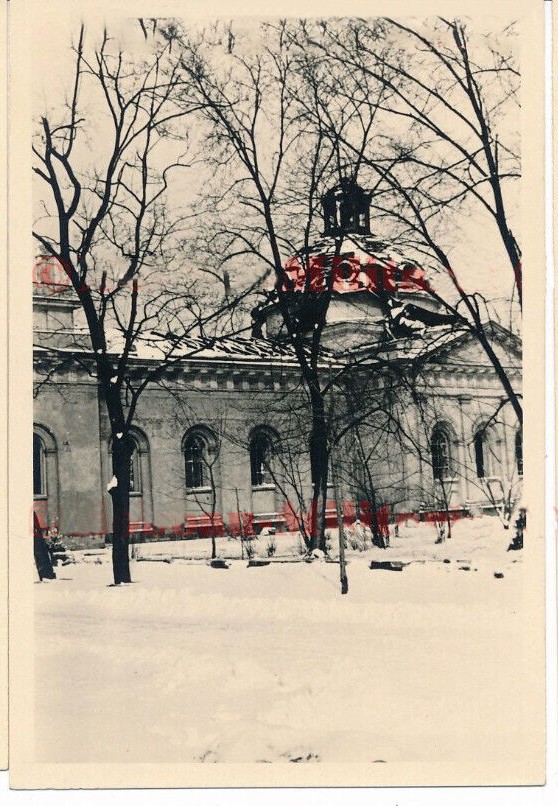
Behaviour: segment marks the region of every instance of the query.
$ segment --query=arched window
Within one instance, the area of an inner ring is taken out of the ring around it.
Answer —
[[[132,437],[133,450],[131,458],[130,487],[130,493],[135,494],[142,494],[142,479],[140,455],[140,450],[136,439]]]
[[[484,436],[481,431],[477,431],[474,437],[474,445],[475,459],[476,473],[477,477],[481,479],[485,477],[485,453]]]
[[[274,483],[271,469],[271,465],[274,452],[273,442],[270,434],[262,430],[258,430],[251,436],[250,445],[251,485],[255,487]]]
[[[34,510],[42,526],[46,527],[58,523],[59,515],[59,495],[57,445],[53,433],[44,425],[37,423],[33,423],[33,488]]]
[[[515,437],[515,456],[517,471],[519,475],[523,475],[523,449],[522,430],[521,428],[516,431]]]
[[[487,423],[478,426],[474,434],[473,443],[474,448],[475,464],[477,478],[482,479],[494,478],[498,477],[501,472],[501,443],[497,429],[494,425],[486,424]]]
[[[189,489],[196,489],[206,486],[206,479],[207,461],[206,456],[207,446],[204,439],[198,434],[194,433],[187,436],[184,446],[186,486]]]
[[[443,480],[449,478],[451,474],[451,444],[449,435],[446,429],[441,426],[436,426],[433,431],[432,436],[431,443],[432,463],[434,479],[439,480]]]
[[[46,451],[43,439],[37,433],[33,433],[33,493],[34,497],[43,497],[47,495],[46,470]]]

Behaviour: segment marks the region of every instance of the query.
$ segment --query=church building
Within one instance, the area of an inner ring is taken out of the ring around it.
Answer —
[[[394,519],[421,518],[443,509],[453,515],[489,513],[506,517],[520,496],[523,467],[521,430],[492,363],[466,324],[440,302],[423,270],[370,230],[370,196],[356,184],[346,180],[323,196],[324,234],[285,262],[284,284],[279,290],[292,306],[308,306],[308,336],[313,328],[312,307],[322,294],[329,294],[321,362],[335,389],[331,417],[340,435],[332,455],[339,489],[332,488],[326,512],[327,522],[336,525],[334,497],[341,497],[346,518],[364,516],[371,506],[386,508]],[[252,311],[252,338],[226,336],[211,343],[188,336],[184,358],[165,373],[164,383],[151,385],[142,393],[134,420],[130,518],[132,533],[144,539],[203,537],[211,526],[222,533],[273,527],[279,531],[294,530],[312,491],[307,442],[310,415],[301,388],[301,374],[275,290]],[[60,532],[68,546],[102,545],[111,535],[111,442],[106,410],[92,368],[94,363],[87,332],[79,324],[79,303],[72,288],[53,290],[47,282],[36,282],[33,296],[34,316],[34,509],[43,528]],[[495,322],[486,322],[485,333],[514,390],[521,391],[521,340]],[[139,343],[131,360],[141,369],[158,359]]]

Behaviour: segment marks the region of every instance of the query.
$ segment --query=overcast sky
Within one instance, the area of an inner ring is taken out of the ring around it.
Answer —
[[[463,285],[468,291],[481,290],[489,299],[508,298],[513,286],[510,266],[494,222],[476,207],[471,207],[470,215],[460,218],[460,229],[446,235],[449,254]],[[33,32],[34,41],[35,111],[39,115],[47,108],[53,109],[70,93],[73,56],[70,50],[70,42],[76,38],[81,18],[69,6],[67,15],[57,17],[57,27],[50,29],[47,43],[40,25]],[[145,54],[147,46],[139,25],[136,21],[124,20],[111,21],[107,22],[111,32],[125,43],[126,50]],[[173,203],[178,205],[196,183],[191,173],[184,172],[174,185]],[[507,200],[512,228],[521,244],[517,207],[518,198]],[[89,15],[86,21],[88,39],[97,38],[102,28],[102,20]],[[102,142],[102,121],[96,119],[97,132],[93,134],[90,146],[92,155]],[[254,24],[244,19],[235,23],[240,28],[246,29],[255,28]],[[438,285],[441,293],[446,292],[443,281]],[[500,309],[503,315],[508,306],[501,304]],[[490,27],[490,21],[483,20],[483,27]]]

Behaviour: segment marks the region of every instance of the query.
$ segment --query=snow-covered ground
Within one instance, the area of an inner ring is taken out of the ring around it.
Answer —
[[[365,540],[367,559],[391,560],[452,559],[471,559],[480,554],[487,560],[490,556],[496,560],[506,555],[506,550],[514,534],[514,529],[504,530],[497,517],[480,517],[458,521],[452,525],[452,538],[440,544],[436,543],[437,536],[434,524],[410,522],[399,527],[399,538],[391,537],[391,546],[386,550],[370,546],[370,530],[352,526],[347,528],[348,543],[347,556],[351,557],[360,554],[350,548],[353,541]],[[136,544],[131,551],[141,560],[147,558],[167,560],[207,559],[211,557],[211,539],[200,539]],[[275,544],[274,559],[301,559],[306,550],[299,533],[281,533],[276,535],[263,535],[249,541],[255,557],[268,558],[270,542]],[[241,541],[237,538],[216,538],[218,556],[229,559],[246,558],[246,545],[243,552]],[[336,529],[327,529],[331,557],[338,557],[338,533]],[[517,554],[511,557],[517,559]]]
[[[183,559],[208,556],[210,540],[140,545],[139,557],[175,559],[170,562],[132,561],[132,585],[110,588],[110,551],[76,553],[78,563],[58,568],[58,580],[36,585],[36,761],[203,761],[207,762],[342,761],[381,763],[489,762],[505,753],[512,768],[533,746],[524,688],[530,658],[520,638],[525,629],[523,552],[505,552],[513,533],[505,532],[495,518],[457,524],[453,539],[436,546],[433,526],[405,527],[390,550],[348,551],[349,595],[340,596],[337,563],[278,562],[250,569],[245,561],[232,561],[227,570]],[[369,570],[371,558],[413,561],[401,571]],[[219,554],[234,556],[239,542],[219,540]],[[293,537],[277,536],[278,554],[286,554]],[[268,538],[258,539],[262,555]]]

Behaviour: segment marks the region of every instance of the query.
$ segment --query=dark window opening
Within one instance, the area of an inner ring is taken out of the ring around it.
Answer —
[[[478,478],[485,478],[484,446],[484,441],[483,436],[480,432],[475,435],[474,442],[476,473]]]
[[[273,483],[271,470],[272,446],[269,436],[260,432],[251,439],[250,447],[251,479],[252,486],[259,486]]]
[[[139,448],[135,440],[133,440],[133,451],[131,456],[130,469],[130,492],[132,493],[141,494],[142,490],[141,468],[140,453]]]
[[[185,446],[185,461],[186,487],[191,489],[200,488],[205,486],[205,457],[206,447],[202,438],[198,436],[192,436],[187,439]]]
[[[431,444],[433,473],[435,480],[444,480],[450,476],[451,464],[450,442],[448,434],[443,429],[436,429],[433,434]]]
[[[42,496],[46,495],[45,462],[45,448],[44,443],[40,436],[34,433],[33,436],[33,492],[34,496]]]

